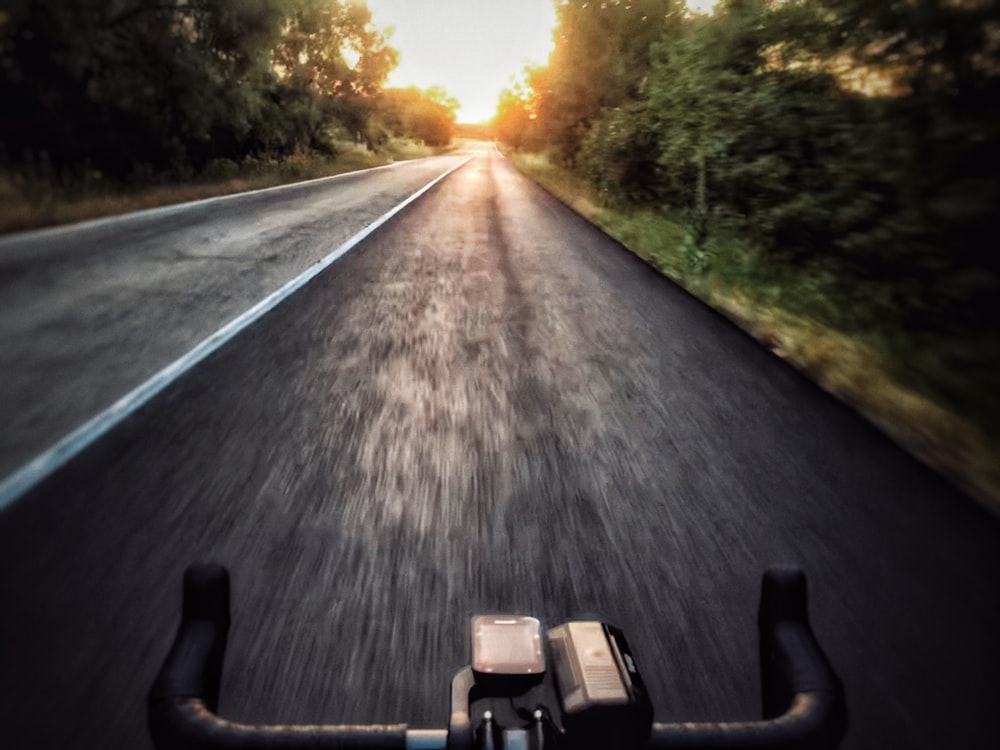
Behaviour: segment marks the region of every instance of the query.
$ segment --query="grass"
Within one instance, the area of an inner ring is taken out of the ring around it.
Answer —
[[[512,159],[519,169],[656,268],[723,313],[832,394],[853,407],[912,454],[940,472],[993,513],[1000,516],[1000,439],[944,401],[900,378],[898,364],[888,357],[884,333],[846,332],[829,322],[845,316],[826,292],[823,274],[761,268],[739,232],[718,226],[703,250],[691,251],[684,222],[667,214],[650,211],[629,211],[601,205],[588,183],[537,154],[512,154]]]
[[[413,141],[395,139],[378,152],[356,147],[351,143],[340,144],[340,152],[334,157],[303,153],[283,159],[248,159],[241,163],[225,160],[212,161],[196,178],[164,184],[149,184],[141,187],[93,182],[87,185],[68,188],[57,187],[42,181],[16,182],[9,176],[0,175],[0,234],[69,223],[150,208],[242,192],[344,173],[432,155],[448,149],[433,149]]]

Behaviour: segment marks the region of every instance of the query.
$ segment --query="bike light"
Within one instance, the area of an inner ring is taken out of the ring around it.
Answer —
[[[546,670],[539,621],[531,617],[503,615],[478,615],[472,618],[472,668],[477,682],[496,680],[517,680],[541,677]]]
[[[571,737],[592,739],[596,746],[613,746],[607,744],[613,737],[603,736],[611,727],[617,740],[614,746],[627,747],[642,744],[649,735],[652,727],[652,706],[630,650],[621,630],[600,622],[569,622],[548,631],[564,726]]]

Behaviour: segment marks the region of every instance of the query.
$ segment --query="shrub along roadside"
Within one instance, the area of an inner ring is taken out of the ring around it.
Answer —
[[[544,154],[511,154],[516,167],[653,266],[728,317],[835,396],[852,406],[908,451],[943,474],[995,514],[1000,516],[1000,440],[941,400],[901,380],[898,357],[920,357],[913,344],[891,340],[888,333],[855,328],[837,312],[843,308],[823,278],[821,269],[761,268],[759,258],[738,231],[714,226],[704,247],[691,243],[684,219],[647,209],[630,211],[607,206],[583,178],[554,164]],[[922,366],[947,367],[949,363],[936,359]]]
[[[139,210],[269,187],[386,165],[392,162],[427,157],[449,149],[428,147],[412,140],[394,139],[376,152],[346,144],[333,156],[309,152],[278,159],[247,159],[240,163],[224,159],[213,160],[194,180],[153,182],[142,188],[120,183],[93,183],[65,188],[55,185],[49,180],[39,180],[30,184],[0,175],[0,234],[68,223]]]

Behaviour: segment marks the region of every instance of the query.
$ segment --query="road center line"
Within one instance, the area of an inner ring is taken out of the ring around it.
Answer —
[[[321,260],[206,338],[189,351],[54,444],[0,482],[0,512],[13,503],[147,403],[175,381],[301,288],[399,213],[473,158],[468,157],[424,186],[350,238]]]

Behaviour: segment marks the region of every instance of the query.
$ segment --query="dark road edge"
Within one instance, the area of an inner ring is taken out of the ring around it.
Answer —
[[[746,322],[721,307],[717,307],[690,290],[611,234],[602,226],[575,208],[570,202],[509,159],[497,148],[497,154],[540,190],[606,237],[634,260],[671,284],[680,292],[717,317],[726,321],[771,354],[799,377],[821,390],[842,408],[858,416],[868,425],[870,429],[907,454],[916,462],[930,471],[943,483],[961,494],[972,508],[982,512],[983,517],[992,523],[1000,525],[1000,501],[986,490],[948,465],[937,462],[912,447],[889,428],[870,416],[864,409],[842,394],[828,387],[810,373],[809,369],[793,359],[784,356],[765,340],[756,335]]]

